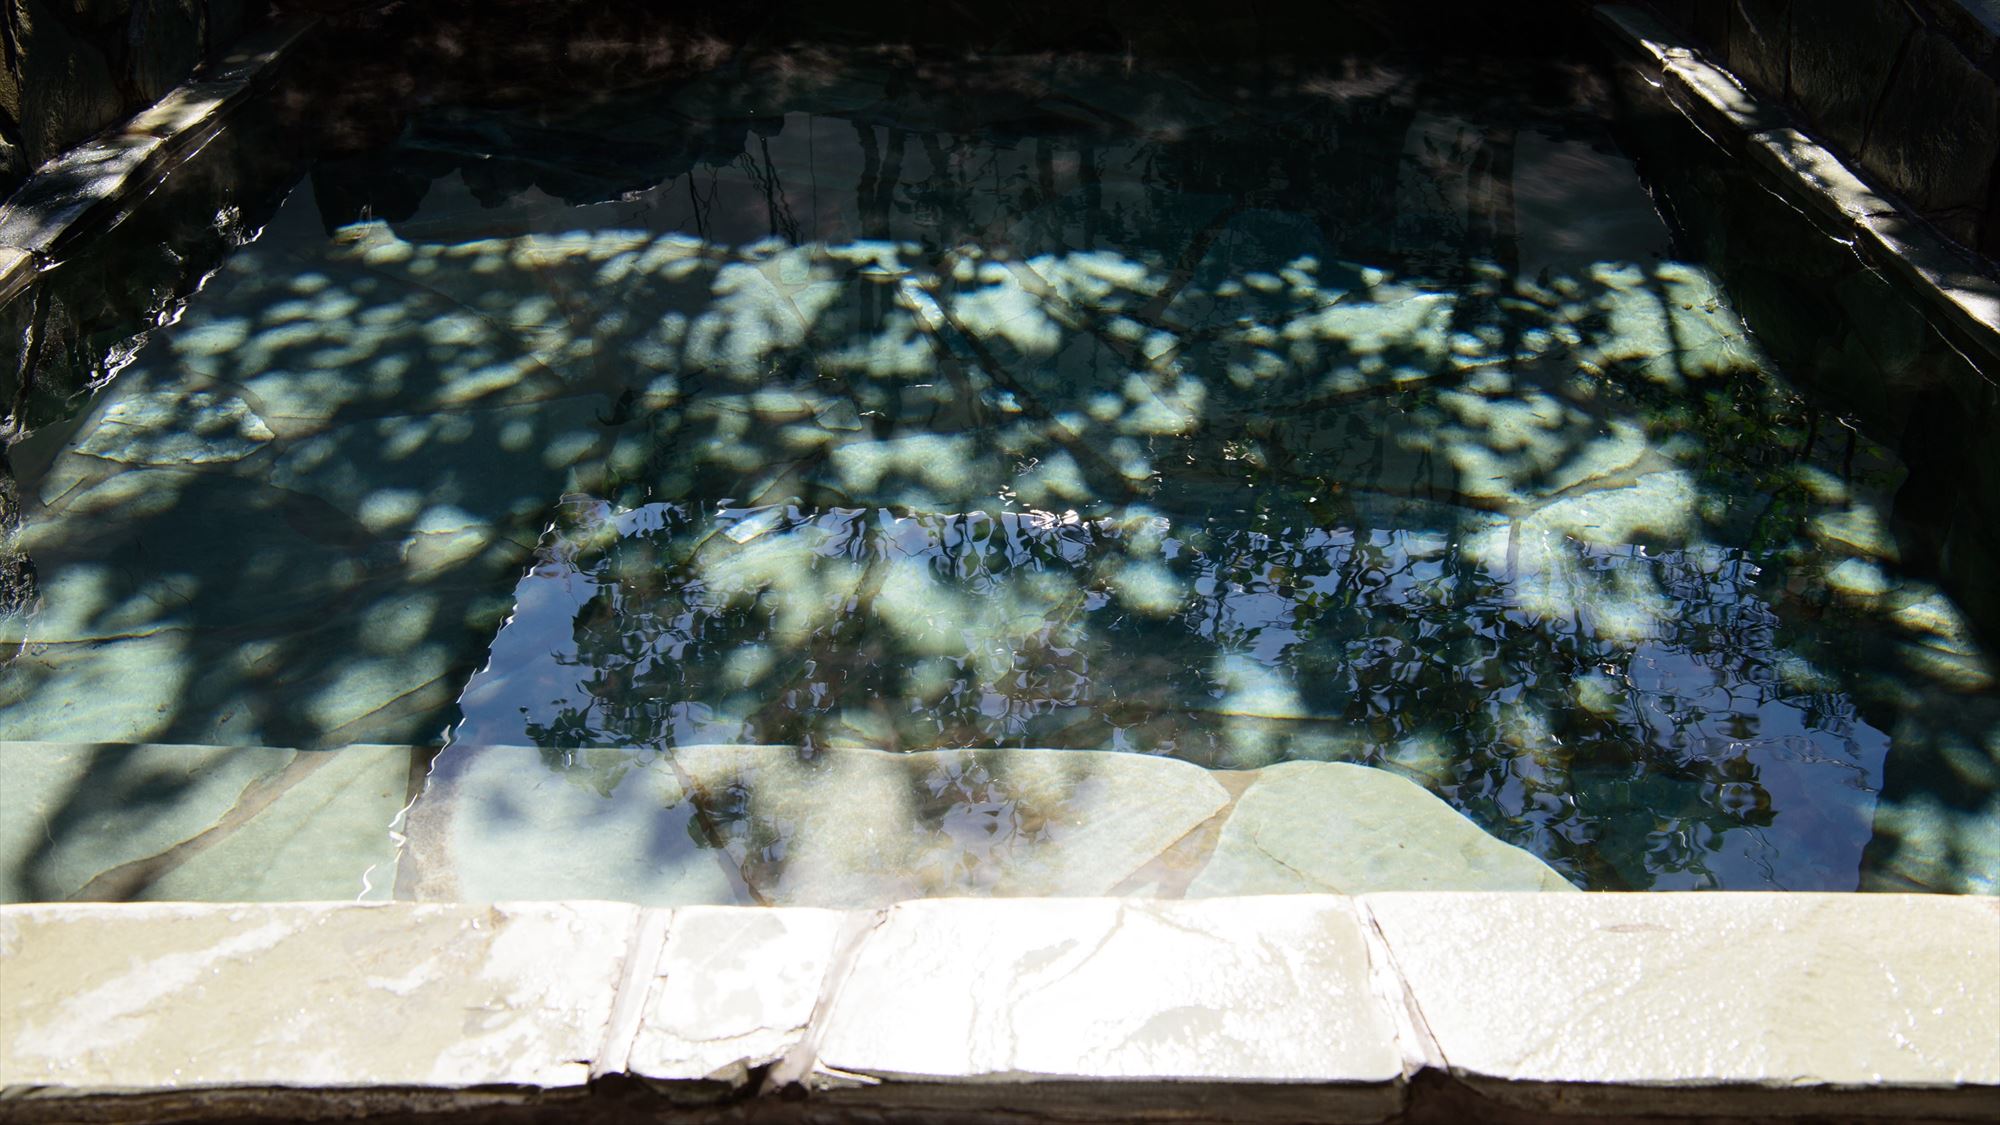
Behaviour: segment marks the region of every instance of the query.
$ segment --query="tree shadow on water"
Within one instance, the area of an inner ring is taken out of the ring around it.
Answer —
[[[1675,261],[1557,253],[1521,203],[1553,166],[1607,145],[1573,104],[1498,105],[1383,65],[1288,77],[1274,96],[1240,102],[1212,83],[1036,59],[996,65],[1013,97],[991,104],[908,62],[803,60],[779,105],[746,108],[732,75],[648,94],[647,113],[440,109],[389,150],[329,164],[121,373],[77,429],[38,454],[20,537],[45,586],[0,693],[13,737],[102,729],[105,739],[314,746],[431,739],[455,718],[459,742],[564,748],[787,744],[810,769],[827,747],[1117,749],[1239,768],[1299,757],[1368,762],[1413,776],[1485,826],[1590,886],[1853,886],[1886,756],[1991,738],[1990,674],[1951,603],[1895,562],[1880,530],[1899,465],[1771,373],[1710,274]],[[695,831],[780,870],[785,840],[752,823],[742,787],[706,794]],[[911,798],[972,807],[1001,801],[922,775]]]

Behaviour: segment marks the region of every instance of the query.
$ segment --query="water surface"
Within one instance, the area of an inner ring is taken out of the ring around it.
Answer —
[[[1898,558],[1901,460],[1773,366],[1707,267],[1681,258],[1586,66],[1397,63],[1146,70],[1109,57],[1053,55],[941,63],[892,52],[815,51],[743,58],[702,77],[580,103],[428,106],[389,145],[319,161],[267,225],[74,421],[13,455],[30,503],[20,539],[43,580],[41,608],[4,626],[26,646],[0,686],[6,737],[335,747],[363,741],[541,746],[559,770],[585,747],[794,746],[803,760],[843,747],[1107,749],[1242,770],[1298,759],[1368,763],[1409,777],[1586,888],[1851,889],[1875,878],[1879,793],[1898,767],[1993,793],[2000,724],[1989,664],[1950,598]],[[1991,889],[1994,825],[1974,819],[1924,879]]]

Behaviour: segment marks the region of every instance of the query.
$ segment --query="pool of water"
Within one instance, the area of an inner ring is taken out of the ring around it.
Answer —
[[[1781,374],[1708,265],[1687,259],[1622,139],[1602,70],[1564,60],[1140,66],[1111,52],[938,59],[910,51],[823,48],[743,55],[689,77],[590,100],[427,103],[386,140],[324,153],[196,295],[118,356],[102,389],[9,450],[21,501],[15,543],[38,579],[31,609],[0,620],[0,735],[8,739],[250,746],[444,745],[438,775],[461,778],[485,747],[534,747],[517,798],[557,775],[609,800],[633,769],[678,759],[692,849],[730,853],[736,875],[784,860],[795,818],[731,813],[754,783],[689,781],[715,746],[777,747],[804,768],[868,750],[904,755],[933,834],[954,815],[1012,816],[1027,805],[961,781],[1001,760],[940,751],[1109,751],[1249,772],[1300,762],[1359,763],[1411,781],[1584,889],[1839,889],[1893,884],[1878,827],[1890,774],[1915,771],[1964,819],[1926,876],[1937,889],[1993,889],[2000,698],[1976,632],[1911,547],[1904,461],[1831,398]]]

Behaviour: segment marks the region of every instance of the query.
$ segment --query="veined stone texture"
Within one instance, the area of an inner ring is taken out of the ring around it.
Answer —
[[[2000,1047],[1990,1034],[2000,1007],[2000,903],[1944,896],[1384,894],[1350,898],[1310,894],[1150,904],[1100,899],[911,902],[878,911],[727,908],[656,910],[592,903],[517,905],[56,905],[0,907],[0,1086],[14,1120],[56,1122],[172,1105],[181,1113],[323,1116],[341,1109],[519,1103],[558,1108],[594,1076],[633,1075],[620,1105],[655,1095],[662,1110],[723,1096],[799,1094],[835,1115],[924,1110],[949,1119],[1036,1106],[1061,1119],[1160,1119],[1205,1109],[1219,1119],[1379,1121],[1496,1106],[1511,1120],[1524,1112],[1618,1120],[1718,1114],[1728,1118],[1975,1119],[2000,1083]],[[1447,1070],[1459,1083],[1413,1081],[1423,1069]]]
[[[750,1069],[778,1062],[799,1047],[827,988],[843,931],[857,922],[843,912],[808,909],[771,910],[690,907],[674,910],[656,967],[635,977],[646,988],[641,1016],[624,1069],[652,1081],[710,1082],[734,1089],[748,1081]]]
[[[1328,899],[1250,898],[1223,904],[1079,901],[1023,903],[907,903],[892,909],[862,946],[825,1019],[818,1051],[822,1068],[886,1078],[969,1081],[1018,1081],[1067,1077],[1348,1083],[1388,1087],[1403,1076],[1389,1015],[1368,984],[1368,955],[1359,922],[1348,903]],[[1162,963],[1194,970],[1162,975]]]
[[[393,885],[396,850],[389,828],[408,799],[412,750],[404,746],[351,746],[338,751],[309,752],[261,747],[0,742],[0,901],[111,899],[242,901],[385,898]]]
[[[379,918],[371,908],[310,905],[138,906],[89,915],[87,925],[72,924],[77,907],[11,907],[0,918],[0,955],[7,967],[5,1025],[0,1027],[0,1069],[5,1085],[137,1090],[210,1086],[565,1087],[581,1085],[603,1040],[637,909],[620,904],[575,903],[493,908],[403,907]]]
[[[1606,1088],[1740,1084],[1768,1086],[1996,1086],[2000,1078],[2000,901],[1910,896],[1890,907],[1875,896],[1816,894],[1545,896],[1370,896],[1366,908],[1389,945],[1416,1007],[1453,1073],[1478,1081],[1595,1083]]]

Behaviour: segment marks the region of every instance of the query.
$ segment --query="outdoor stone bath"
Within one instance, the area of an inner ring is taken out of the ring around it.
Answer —
[[[2000,457],[2000,296],[1989,226],[1999,15],[1973,0],[1844,3],[1820,27],[1802,3],[1167,5],[881,7],[194,4],[173,17],[22,0],[0,12],[0,179],[0,467],[0,1120],[1501,1120],[1968,1120],[2000,1104]]]

